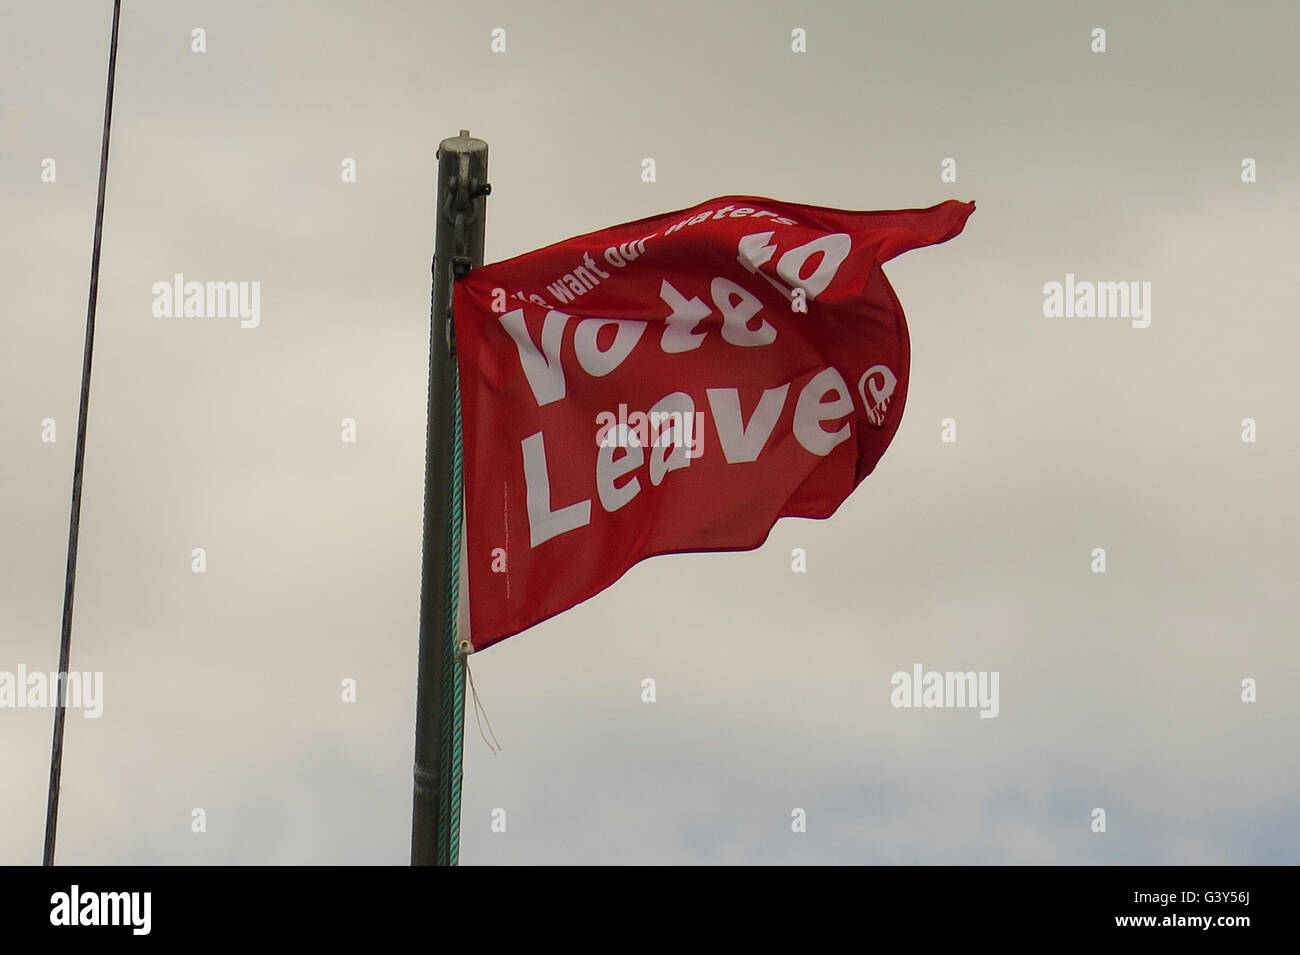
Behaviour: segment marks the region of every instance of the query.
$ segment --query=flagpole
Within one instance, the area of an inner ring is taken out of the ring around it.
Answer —
[[[483,264],[488,145],[462,129],[458,136],[443,140],[439,146],[435,222],[423,535],[411,865],[456,865],[459,845],[460,757],[464,710],[463,662],[457,657],[457,617],[460,564],[460,429],[454,334],[451,320],[452,290],[455,277]]]

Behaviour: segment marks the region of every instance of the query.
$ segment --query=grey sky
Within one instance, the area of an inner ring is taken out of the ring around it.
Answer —
[[[886,266],[908,316],[914,360],[904,424],[878,469],[829,522],[784,521],[755,553],[655,557],[592,601],[473,657],[474,678],[505,751],[495,757],[467,727],[462,852],[465,865],[536,862],[1249,863],[1300,861],[1295,544],[1300,535],[1296,368],[1298,93],[1293,4],[854,3],[123,3],[72,666],[105,673],[104,717],[69,716],[58,858],[65,863],[406,863],[409,844],[434,149],[463,127],[491,143],[487,260],[731,192],[865,210],[972,198],[979,205],[961,237]],[[0,670],[55,668],[111,1],[4,5],[0,27]],[[0,863],[39,861],[52,711],[0,708]],[[891,708],[889,675],[919,662],[929,669],[1000,671],[1001,714]],[[150,286],[180,272],[193,279],[261,282],[261,323],[152,317]],[[1152,322],[1044,318],[1042,286],[1065,277],[1152,282]],[[791,548],[807,549],[808,573],[790,573]],[[1107,548],[1108,573],[1090,573],[1092,548]],[[358,443],[340,442],[341,418],[357,419]],[[357,679],[359,702],[340,703],[342,679]],[[942,158],[957,159],[957,183],[939,182]],[[958,442],[940,443],[940,420],[956,419]],[[358,182],[339,181],[343,157],[357,159]],[[1089,51],[1092,28],[1106,28],[1108,52]],[[794,807],[808,810],[808,832],[789,831]],[[192,548],[206,548],[208,572],[190,572]],[[1241,182],[1242,158],[1258,161],[1258,183]],[[807,30],[807,54],[790,52],[793,28]],[[657,680],[658,703],[640,702],[644,677]],[[489,51],[492,28],[507,30],[507,52]],[[207,53],[190,52],[192,28],[206,29]],[[57,183],[41,183],[42,158],[57,160]],[[1107,833],[1089,830],[1094,807],[1107,809]],[[642,158],[656,159],[658,182],[640,181]],[[1258,443],[1240,440],[1244,417],[1258,421]],[[1246,677],[1258,680],[1258,703],[1239,700]],[[488,830],[496,807],[508,811],[507,833]],[[40,441],[44,417],[57,420],[57,443]],[[207,811],[207,832],[190,832],[193,808]]]

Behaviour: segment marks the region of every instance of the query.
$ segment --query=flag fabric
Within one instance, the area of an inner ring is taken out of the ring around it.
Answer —
[[[903,310],[880,266],[905,251],[946,241],[960,233],[975,205],[951,200],[923,210],[851,211],[729,195],[680,211],[622,224],[471,271],[454,285],[454,322],[462,404],[469,640],[478,651],[592,597],[646,557],[668,553],[743,550],[759,547],[781,516],[827,518],[874,468],[899,427],[908,388],[910,348]]]

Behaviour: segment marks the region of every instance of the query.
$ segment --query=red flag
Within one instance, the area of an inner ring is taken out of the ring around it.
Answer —
[[[781,516],[827,518],[873,469],[898,428],[908,386],[909,343],[904,314],[880,265],[904,251],[945,241],[960,233],[974,204],[951,201],[920,211],[849,211],[730,195],[687,209],[608,228],[469,272],[454,288],[454,318],[462,402],[470,642],[480,650],[597,594],[649,555],[679,552],[745,550],[760,546]]]

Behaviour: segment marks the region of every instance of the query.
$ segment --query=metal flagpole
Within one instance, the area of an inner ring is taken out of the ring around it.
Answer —
[[[86,438],[104,208],[120,11],[120,0],[115,0],[113,9],[102,136],[96,213],[94,227],[77,435],[76,440],[59,659],[59,679],[54,722],[43,856],[44,866],[53,866],[56,841],[66,710],[67,671],[69,667]]]
[[[460,761],[464,708],[463,662],[457,657],[457,618],[460,564],[461,484],[459,405],[452,312],[452,289],[455,278],[483,264],[488,145],[461,129],[459,136],[443,140],[439,146],[431,326],[418,671],[411,865],[456,865],[459,845]]]

